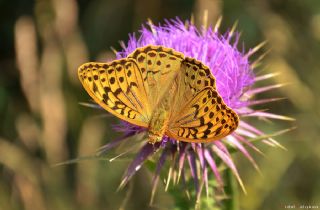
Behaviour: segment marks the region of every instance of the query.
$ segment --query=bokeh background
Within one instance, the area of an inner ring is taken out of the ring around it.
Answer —
[[[121,49],[119,40],[127,41],[129,33],[138,31],[139,27],[150,17],[154,23],[162,22],[166,18],[179,17],[183,20],[190,18],[192,13],[198,25],[202,22],[204,11],[208,11],[208,22],[213,25],[219,16],[223,16],[221,31],[225,31],[238,21],[238,30],[242,33],[239,47],[247,50],[267,39],[267,44],[256,56],[269,52],[256,72],[268,73],[279,72],[269,83],[283,83],[288,85],[280,89],[263,95],[262,97],[285,97],[285,100],[257,107],[295,118],[296,122],[257,122],[257,126],[267,132],[271,132],[297,126],[295,130],[275,138],[288,150],[269,147],[258,142],[255,144],[265,153],[265,157],[252,152],[262,172],[261,176],[241,154],[233,155],[248,191],[247,195],[239,191],[239,207],[244,210],[254,210],[285,209],[287,205],[295,205],[296,209],[301,205],[315,205],[320,208],[320,81],[320,0],[224,0],[89,0],[1,0],[0,6],[0,210],[23,209],[30,210],[55,209],[174,209],[173,202],[160,183],[154,206],[148,206],[151,188],[151,174],[144,167],[124,190],[116,191],[128,163],[126,159],[116,162],[92,160],[66,166],[52,167],[53,164],[77,157],[94,154],[96,149],[116,137],[110,126],[118,121],[113,117],[101,117],[103,111],[80,106],[78,102],[88,102],[89,98],[77,79],[77,67],[82,63],[90,60],[103,61],[114,58],[110,46],[117,50]]]

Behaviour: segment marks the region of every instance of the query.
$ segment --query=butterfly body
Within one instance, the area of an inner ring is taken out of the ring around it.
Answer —
[[[169,89],[165,95],[163,96],[154,110],[154,111],[151,118],[148,129],[148,136],[149,142],[153,144],[157,142],[160,142],[168,129],[168,125],[170,120],[171,105],[172,105],[174,99],[175,98],[171,95],[174,89],[174,85],[172,83],[170,87],[169,85]]]
[[[159,46],[148,45],[147,47],[138,48],[126,58],[107,63],[98,63],[92,62],[84,64],[78,68],[79,78],[89,95],[103,108],[119,118],[132,124],[143,127],[148,128],[148,142],[153,143],[161,141],[164,135],[168,136],[179,141],[194,142],[208,142],[222,138],[234,131],[237,128],[239,120],[237,114],[225,104],[215,87],[215,79],[208,67],[193,58],[184,57],[184,55],[172,49]]]
[[[168,116],[168,111],[163,108],[161,108],[156,110],[155,110],[150,121],[150,123],[148,129],[148,138],[149,142],[153,144],[161,141],[168,127],[168,121],[169,123]]]

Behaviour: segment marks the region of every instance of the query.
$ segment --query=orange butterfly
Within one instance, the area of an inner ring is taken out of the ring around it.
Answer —
[[[166,135],[179,141],[192,142],[198,143],[203,142],[208,142],[220,139],[228,135],[237,128],[239,121],[238,115],[230,108],[226,105],[216,89],[215,80],[208,67],[195,59],[187,57],[180,53],[172,49],[159,46],[148,45],[147,47],[138,48],[126,58],[121,59],[106,63],[101,63],[91,62],[81,65],[78,70],[79,79],[88,93],[99,105],[112,114],[125,121],[143,127],[148,128],[148,141],[153,144],[162,140],[162,136]]]

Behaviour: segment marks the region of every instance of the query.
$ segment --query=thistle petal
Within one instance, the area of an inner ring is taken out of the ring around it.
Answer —
[[[152,190],[150,202],[150,205],[154,204],[153,203],[154,198],[156,189],[158,184],[160,172],[165,162],[168,155],[168,150],[164,149],[162,152],[156,167],[155,173],[152,181]]]
[[[206,160],[207,161],[215,176],[219,185],[220,185],[220,188],[223,184],[223,182],[217,166],[214,160],[209,151],[209,150],[206,149],[204,152],[204,153]]]
[[[242,181],[240,177],[237,169],[231,157],[231,156],[225,146],[220,142],[215,142],[215,143],[212,147],[213,150],[223,161],[231,170],[238,181],[244,193],[246,194],[246,190]]]
[[[125,174],[119,187],[120,190],[129,180],[141,167],[141,166],[145,160],[147,160],[149,156],[153,154],[155,150],[155,147],[158,147],[159,145],[160,144],[156,145],[158,146],[147,143],[141,149],[136,157],[131,163],[128,168]]]
[[[193,177],[196,191],[198,193],[199,191],[199,187],[197,169],[197,165],[195,156],[194,152],[189,152],[187,155],[189,165],[191,172],[191,176]]]

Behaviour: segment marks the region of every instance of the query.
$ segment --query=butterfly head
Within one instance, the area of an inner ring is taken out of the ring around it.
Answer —
[[[154,144],[158,142],[161,142],[163,137],[163,136],[156,133],[150,132],[149,130],[148,135],[148,139],[149,143]]]

